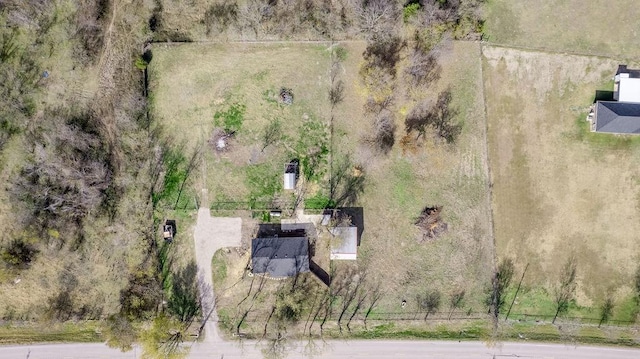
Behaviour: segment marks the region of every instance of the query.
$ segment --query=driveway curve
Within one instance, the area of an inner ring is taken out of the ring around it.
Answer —
[[[223,341],[219,334],[217,323],[218,319],[216,311],[215,298],[212,277],[212,268],[211,264],[214,253],[221,248],[228,247],[239,247],[241,244],[241,218],[217,217],[212,217],[208,208],[199,208],[198,215],[194,233],[196,262],[198,269],[198,284],[201,298],[203,315],[205,316],[205,320],[204,331],[205,331],[204,342],[211,343],[219,343]]]

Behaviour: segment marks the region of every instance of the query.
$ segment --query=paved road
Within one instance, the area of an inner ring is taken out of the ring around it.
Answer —
[[[200,208],[194,233],[196,260],[198,268],[198,280],[201,298],[203,305],[203,313],[210,315],[205,325],[204,341],[210,343],[217,343],[222,341],[219,335],[217,325],[218,318],[215,309],[215,298],[213,290],[211,261],[214,254],[219,248],[240,246],[241,236],[241,218],[227,218],[211,217],[210,212],[208,208]]]
[[[288,351],[288,358],[294,359],[305,358],[334,359],[358,358],[377,359],[401,358],[412,359],[435,358],[450,359],[486,359],[517,358],[540,359],[635,359],[640,358],[640,349],[579,346],[572,346],[557,344],[506,343],[494,348],[488,348],[481,342],[409,341],[360,341],[348,341],[315,342],[315,349],[309,349],[308,345],[301,345]],[[21,358],[32,359],[140,359],[140,349],[123,353],[100,344],[57,344],[50,345],[16,346],[0,347],[0,359],[17,359]],[[241,347],[236,343],[223,342],[215,344],[211,343],[194,344],[189,358],[195,359],[214,358],[218,359],[255,358],[263,358],[262,354],[255,342],[247,342]]]

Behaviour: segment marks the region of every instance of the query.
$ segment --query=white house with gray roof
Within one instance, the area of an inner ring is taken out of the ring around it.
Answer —
[[[614,81],[613,101],[597,101],[594,106],[588,118],[592,123],[592,131],[597,132],[619,134],[640,134],[640,70],[628,69],[626,65],[619,65]]]

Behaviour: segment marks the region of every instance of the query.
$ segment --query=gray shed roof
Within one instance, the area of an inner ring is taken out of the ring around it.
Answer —
[[[265,238],[254,238],[252,241],[252,263],[253,273],[267,273],[274,277],[283,277],[294,276],[298,273],[309,271],[308,241],[306,237],[295,237],[289,238],[271,237]]]
[[[601,132],[627,134],[640,134],[640,103],[636,103],[609,101],[598,101],[596,109],[596,125],[595,132]]]
[[[333,236],[330,243],[330,260],[357,260],[357,245],[358,241],[357,236],[358,229],[354,226],[345,226],[343,227],[334,227],[329,230]]]

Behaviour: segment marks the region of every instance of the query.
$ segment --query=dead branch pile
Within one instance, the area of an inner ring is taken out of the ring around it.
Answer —
[[[234,135],[236,133],[226,133],[222,128],[215,128],[212,135],[208,141],[208,143],[214,151],[219,152],[228,152],[231,148],[230,140]]]
[[[421,241],[429,239],[433,239],[448,229],[448,225],[442,220],[441,216],[442,206],[428,207],[427,205],[422,211],[415,223],[421,230],[422,234]]]

